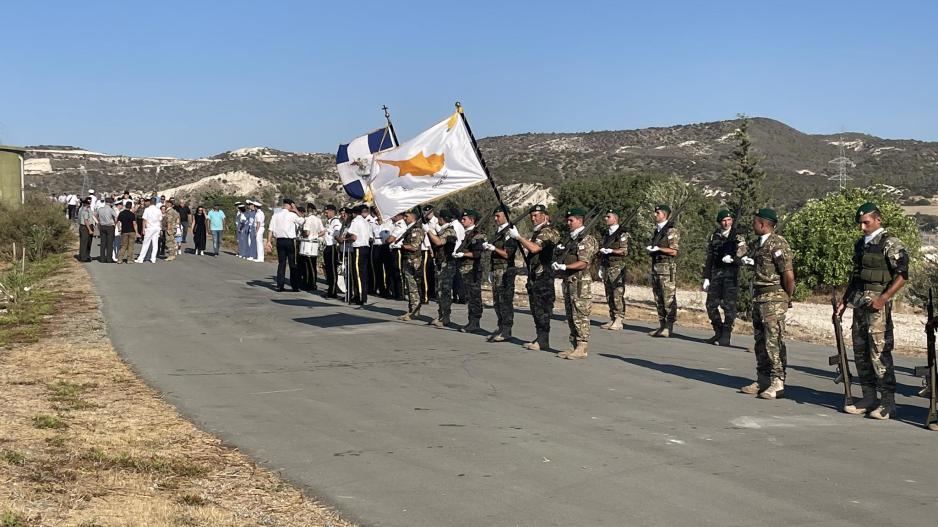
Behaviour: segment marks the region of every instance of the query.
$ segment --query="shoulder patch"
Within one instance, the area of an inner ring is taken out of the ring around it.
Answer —
[[[777,258],[781,257],[783,253],[783,251],[781,250],[776,250],[774,253],[774,257]]]

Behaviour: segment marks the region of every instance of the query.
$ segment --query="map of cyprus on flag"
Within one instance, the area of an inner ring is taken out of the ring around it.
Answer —
[[[463,121],[457,112],[453,115],[396,148],[375,154],[371,171],[371,189],[374,202],[385,218],[390,216],[473,185],[486,181],[486,176]]]

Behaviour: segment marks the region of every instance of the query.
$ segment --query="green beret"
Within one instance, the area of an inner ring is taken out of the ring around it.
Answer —
[[[574,207],[567,210],[564,217],[569,217],[574,216],[584,218],[587,214],[586,210],[580,207]]]
[[[604,213],[605,214],[613,214],[617,216],[619,215],[619,212],[615,209],[611,208],[607,208]]]
[[[861,216],[879,210],[875,203],[870,202],[866,202],[857,209],[855,217],[855,222],[859,224]]]
[[[410,209],[405,210],[402,214],[411,214],[415,216],[416,217],[420,217],[421,213],[419,207],[415,207]]]
[[[542,204],[538,204],[533,206],[529,209],[528,214],[530,214],[536,212],[541,212],[546,213],[548,208],[544,205]]]
[[[500,212],[505,213],[506,217],[508,214],[508,210],[506,206],[499,205],[497,206],[496,206],[492,213],[493,215],[498,213]]]
[[[478,222],[480,218],[480,216],[478,212],[472,209],[465,209],[463,212],[462,216],[463,218],[467,217],[471,217],[474,221]]]
[[[716,217],[716,221],[719,222],[723,219],[728,217],[733,218],[733,214],[728,210],[726,209],[722,209],[717,213]]]
[[[757,211],[756,216],[763,219],[769,220],[777,224],[778,222],[778,218],[777,214],[773,209],[767,208],[762,208]]]
[[[667,214],[671,214],[671,208],[666,204],[657,204],[654,210],[657,211],[663,211],[667,213]]]

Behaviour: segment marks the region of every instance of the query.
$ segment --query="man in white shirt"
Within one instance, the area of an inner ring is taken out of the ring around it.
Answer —
[[[301,253],[298,257],[299,267],[299,275],[301,278],[301,288],[306,291],[315,291],[317,288],[317,282],[318,278],[317,267],[318,254],[314,255],[306,255]],[[301,229],[303,239],[313,241],[318,244],[324,233],[324,229],[322,221],[318,215],[316,206],[312,203],[307,203],[305,209],[304,223]],[[301,250],[303,245],[301,241]]]
[[[392,222],[392,227],[387,240],[388,246],[390,250],[391,268],[389,291],[391,298],[398,300],[403,300],[403,257],[401,247],[403,242],[402,237],[408,228],[403,213],[398,213],[391,218]]]
[[[88,197],[91,201],[90,210],[94,211],[100,206],[100,202],[98,198],[95,193],[95,189],[88,189]]]
[[[326,298],[337,298],[338,294],[337,280],[338,256],[338,251],[337,238],[342,228],[341,222],[337,216],[337,210],[335,205],[329,204],[324,207],[324,213],[326,220],[323,225],[324,257],[324,269],[327,281]]]
[[[71,193],[66,196],[66,203],[68,211],[68,219],[73,220],[77,219],[77,212],[80,202],[79,197],[75,194]]]
[[[352,243],[352,251],[349,262],[350,268],[351,291],[350,302],[362,305],[366,304],[369,285],[370,244],[373,232],[371,226],[367,220],[368,208],[362,204],[351,209],[354,216],[345,235],[346,241]]]
[[[299,290],[297,278],[296,259],[296,241],[298,228],[302,227],[304,220],[297,213],[297,209],[292,199],[284,198],[282,208],[272,215],[267,236],[266,250],[271,251],[275,242],[278,256],[277,285],[276,291],[280,292],[284,291],[285,272],[288,265],[290,272],[291,287],[294,292]]]
[[[143,215],[143,219],[144,237],[140,253],[136,261],[138,263],[143,263],[146,258],[147,252],[150,251],[150,259],[151,263],[156,263],[156,258],[158,250],[158,244],[159,238],[162,228],[162,222],[163,214],[156,205],[151,204],[151,200],[145,198],[144,203],[145,209]]]

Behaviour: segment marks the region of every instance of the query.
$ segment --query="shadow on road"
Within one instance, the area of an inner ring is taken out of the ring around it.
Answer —
[[[345,326],[351,326],[381,323],[386,323],[387,320],[344,313],[334,313],[332,314],[315,317],[303,317],[293,319],[294,321],[322,328],[333,328]]]
[[[332,304],[306,299],[271,299],[271,302],[286,306],[301,307],[331,307]]]

